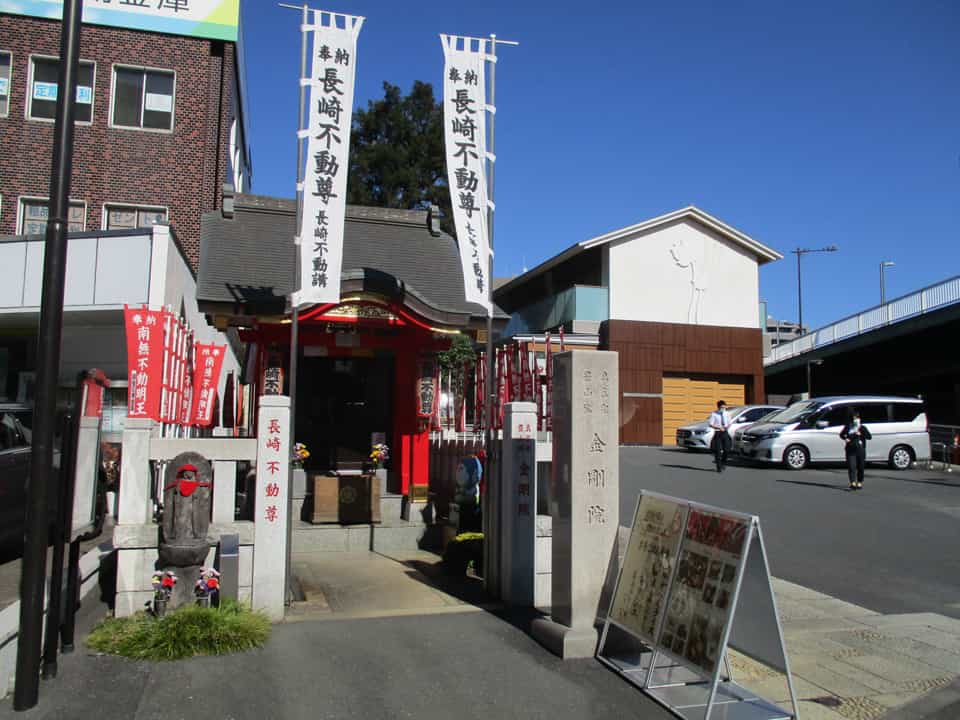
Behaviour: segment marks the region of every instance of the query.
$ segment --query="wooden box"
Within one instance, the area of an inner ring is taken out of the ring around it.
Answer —
[[[315,524],[322,523],[333,523],[338,522],[338,512],[339,478],[335,476],[323,475],[313,475],[313,510],[311,522]]]
[[[313,524],[323,523],[360,524],[381,522],[380,497],[380,481],[375,475],[345,474],[336,476],[318,475],[313,477],[314,496],[312,520]]]

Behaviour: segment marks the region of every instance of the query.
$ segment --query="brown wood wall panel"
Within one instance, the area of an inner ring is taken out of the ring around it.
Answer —
[[[603,323],[600,334],[601,348],[616,351],[620,354],[620,392],[645,393],[659,393],[663,392],[662,379],[665,373],[684,375],[705,375],[745,385],[746,402],[761,402],[764,397],[762,354],[762,332],[758,329],[609,320]],[[663,411],[661,398],[621,398],[621,443],[661,443],[663,431]]]

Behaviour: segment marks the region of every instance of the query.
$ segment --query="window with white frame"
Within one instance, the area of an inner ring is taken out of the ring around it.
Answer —
[[[131,229],[149,227],[166,221],[167,213],[166,209],[123,205],[109,205],[105,207],[106,230],[125,229]]]
[[[49,212],[47,199],[37,198],[39,199],[20,199],[19,234],[28,235],[41,235],[45,233]],[[70,201],[68,216],[68,232],[83,232],[85,228],[86,204],[78,201]]]
[[[173,130],[175,73],[171,71],[115,66],[114,71],[113,98],[113,113],[112,122],[113,126],[159,130]]]
[[[31,57],[31,69],[30,96],[28,100],[28,118],[36,120],[54,120],[58,92],[59,58]],[[95,70],[95,63],[80,61],[77,71],[77,83],[74,112],[74,122],[85,123],[92,123]]]
[[[0,51],[0,117],[7,117],[9,110],[9,106],[10,90],[12,82],[12,57],[11,53]]]

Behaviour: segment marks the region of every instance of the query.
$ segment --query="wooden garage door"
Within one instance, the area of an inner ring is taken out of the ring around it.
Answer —
[[[706,379],[696,379],[688,377],[663,377],[663,445],[676,445],[676,431],[678,427],[706,419],[715,408],[718,400],[723,399],[731,406],[745,404],[745,384]]]

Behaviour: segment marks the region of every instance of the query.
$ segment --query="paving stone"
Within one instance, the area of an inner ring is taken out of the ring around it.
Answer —
[[[928,693],[922,692],[901,692],[899,693],[887,693],[872,696],[872,700],[884,706],[888,709],[892,709],[897,708],[925,696]]]
[[[926,627],[935,628],[955,635],[960,636],[960,620],[934,613],[912,613],[908,614],[880,615],[865,617],[860,620],[863,624],[879,628],[898,627]]]
[[[843,661],[831,659],[821,659],[810,664],[798,664],[792,667],[794,677],[801,678],[824,688],[832,694],[842,697],[850,697],[865,696],[890,691],[892,682],[863,669],[852,666]]]
[[[865,630],[865,621],[871,619],[866,617],[857,619],[843,618],[810,618],[785,621],[781,623],[784,634],[787,638],[813,633],[829,633],[841,631]]]
[[[845,720],[844,716],[838,713],[836,710],[817,703],[806,701],[802,701],[798,703],[798,709],[800,717],[804,720]]]
[[[806,600],[816,600],[831,599],[831,596],[826,595],[800,585],[778,578],[771,578],[771,582],[778,604],[781,598],[787,599]]]
[[[877,702],[871,697],[861,696],[863,697],[846,698],[836,710],[840,715],[851,720],[879,720],[886,712],[888,708]]]
[[[906,681],[919,680],[932,680],[938,678],[944,674],[942,670],[926,663],[904,657],[894,658],[873,654],[850,657],[839,662],[843,662],[888,680],[891,685]]]
[[[828,598],[821,600],[811,601],[810,605],[821,611],[828,613],[828,616],[837,617],[857,617],[876,616],[880,614],[857,605],[833,598]]]
[[[914,627],[892,627],[883,629],[885,635],[896,638],[910,638],[920,641],[937,648],[960,655],[960,636],[946,633],[938,629],[927,627],[920,628]]]
[[[780,704],[785,707],[789,707],[790,695],[785,676],[781,674],[775,677],[762,679],[741,679],[734,673],[734,680],[759,696],[770,701]],[[798,677],[794,677],[793,681],[795,694],[798,700],[820,697],[830,694],[827,690],[820,686]]]

